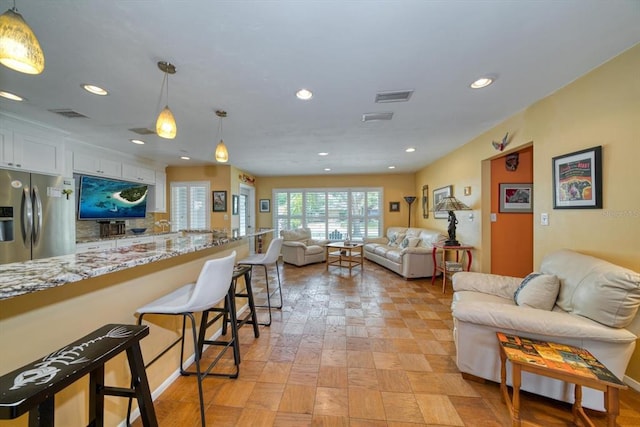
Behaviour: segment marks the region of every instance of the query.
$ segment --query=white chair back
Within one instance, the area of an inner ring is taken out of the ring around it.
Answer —
[[[200,273],[192,293],[184,311],[199,312],[211,308],[223,299],[228,293],[232,278],[236,255],[234,250],[230,255],[225,257],[206,261]]]
[[[278,259],[282,246],[283,242],[283,238],[274,238],[270,243],[266,253],[261,263],[267,265],[275,263]]]

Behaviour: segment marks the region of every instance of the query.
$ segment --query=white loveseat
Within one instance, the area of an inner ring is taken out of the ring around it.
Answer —
[[[324,247],[330,240],[314,240],[311,236],[311,232],[309,228],[299,228],[291,230],[283,230],[279,233],[283,239],[283,243],[281,251],[283,262],[299,266],[326,261],[326,251]]]
[[[452,312],[454,321],[454,338],[457,351],[457,366],[461,372],[496,382],[500,382],[500,364],[496,331],[586,348],[618,377],[622,380],[635,347],[640,321],[638,310],[640,303],[640,274],[599,259],[568,250],[561,250],[544,256],[540,270],[545,276],[539,276],[522,287],[517,297],[519,305],[514,301],[514,294],[523,282],[521,278],[469,272],[456,273],[453,277],[453,290]],[[573,387],[559,381],[523,372],[521,389],[541,395],[572,403],[574,399]],[[603,393],[584,387],[583,406],[604,411]],[[512,383],[508,369],[508,384]]]
[[[433,244],[446,239],[446,237],[438,231],[420,228],[388,227],[385,237],[364,239],[364,257],[393,271],[407,279],[411,278],[430,277],[433,273],[433,261],[432,256]]]

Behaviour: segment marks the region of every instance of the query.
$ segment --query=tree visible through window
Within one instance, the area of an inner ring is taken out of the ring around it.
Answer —
[[[277,189],[273,191],[273,199],[276,205],[274,211],[274,227],[278,234],[280,230],[306,227],[311,230],[313,239],[345,240],[347,236],[355,240],[362,240],[366,237],[380,237],[382,228],[382,212],[381,205],[383,198],[382,188],[364,188],[352,189],[297,189],[293,190]]]
[[[209,182],[204,181],[202,182],[171,182],[171,231],[186,230],[204,230],[210,228],[209,202],[210,186]]]

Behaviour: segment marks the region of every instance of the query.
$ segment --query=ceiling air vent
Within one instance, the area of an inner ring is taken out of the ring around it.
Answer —
[[[365,122],[373,121],[390,120],[392,119],[394,113],[392,112],[378,112],[374,113],[364,113],[362,117],[362,121]]]
[[[131,128],[129,130],[140,135],[148,135],[155,134],[156,132],[150,129],[146,128]]]
[[[414,90],[405,90],[403,91],[398,91],[380,92],[376,94],[375,101],[377,103],[402,102],[405,102],[409,100]]]
[[[61,115],[67,118],[87,118],[87,116],[77,112],[70,109],[51,109],[47,111],[49,111],[53,113]]]

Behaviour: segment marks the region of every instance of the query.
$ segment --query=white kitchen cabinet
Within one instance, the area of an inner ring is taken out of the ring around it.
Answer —
[[[147,208],[149,212],[166,213],[166,173],[155,171],[155,185],[152,190],[149,194],[149,198]]]
[[[116,247],[125,247],[139,244],[154,243],[154,236],[139,236],[141,237],[136,237],[120,239],[116,240]]]
[[[64,144],[58,141],[47,139],[41,136],[37,136],[15,131],[8,129],[0,129],[0,166],[34,172],[55,175],[63,175],[65,172],[65,166]]]
[[[73,168],[74,172],[94,175],[107,176],[122,179],[122,163],[102,158],[101,159],[99,154],[87,154],[76,152],[74,152],[73,159]]]
[[[39,137],[22,133],[14,132],[14,147],[17,152],[19,149],[22,162],[22,167],[27,170],[56,175],[63,175],[65,171],[64,164],[65,159],[64,148],[64,144]]]
[[[0,128],[0,166],[7,167],[11,167],[18,168],[22,165],[15,165],[14,160],[14,148],[13,131],[8,129]]]
[[[94,242],[80,243],[76,244],[76,253],[83,253],[93,251],[102,251],[112,249],[116,247],[116,240],[107,240],[105,241],[98,241]]]
[[[72,178],[73,176],[73,152],[72,152],[67,149],[65,149],[65,156],[64,169],[63,176],[65,177]]]
[[[156,179],[154,170],[140,166],[123,163],[122,166],[122,178],[126,180],[137,182],[141,182],[154,185]]]

